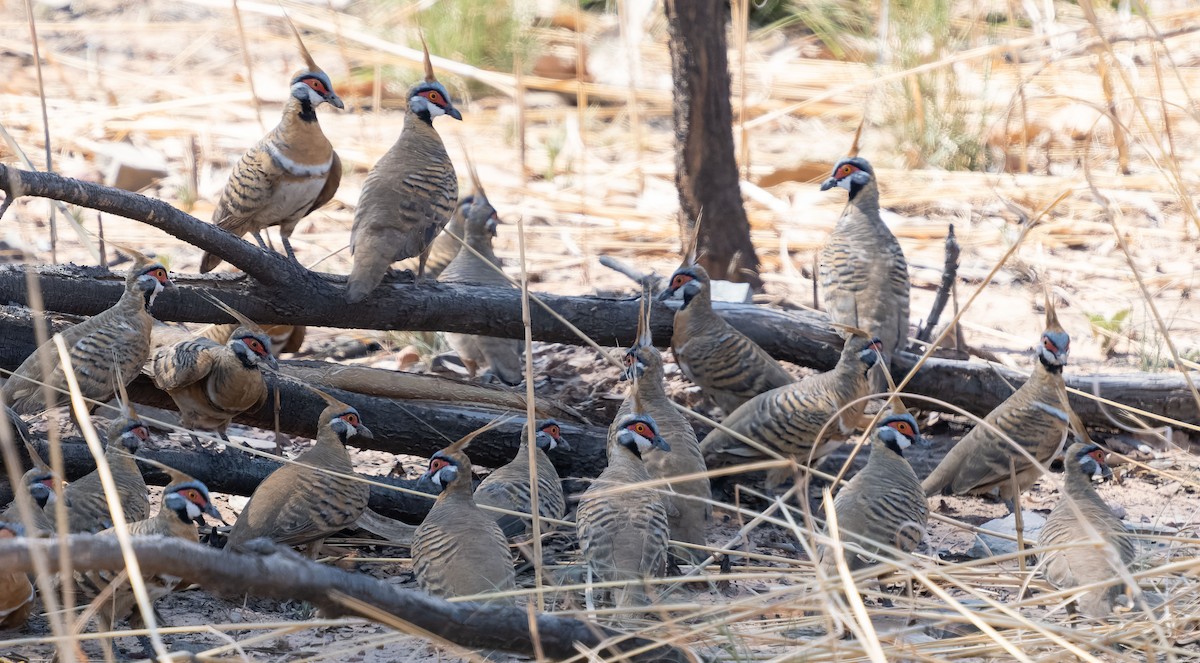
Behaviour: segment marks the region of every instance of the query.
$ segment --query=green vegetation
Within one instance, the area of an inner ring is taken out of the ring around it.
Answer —
[[[432,52],[440,56],[491,70],[511,72],[517,55],[521,56],[527,67],[536,51],[536,40],[514,8],[515,0],[455,0],[451,2],[438,2],[418,14],[417,18]],[[482,84],[468,83],[468,88],[474,91],[487,90]]]

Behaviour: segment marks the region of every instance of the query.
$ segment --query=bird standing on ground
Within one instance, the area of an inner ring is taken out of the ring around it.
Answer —
[[[479,508],[473,498],[471,461],[464,451],[478,431],[433,454],[421,480],[431,482],[440,492],[432,508],[414,534],[411,549],[415,575],[420,589],[434,596],[448,598],[509,591],[515,587],[515,577],[512,559],[505,536],[494,515]],[[511,602],[511,597],[496,601]]]
[[[105,458],[110,469],[125,520],[130,523],[146,518],[149,513],[148,489],[134,456],[142,444],[149,439],[149,429],[139,418],[128,399],[124,397],[121,414],[110,422],[106,436]],[[98,470],[92,472],[70,483],[64,490],[64,503],[68,512],[69,529],[73,533],[95,533],[113,526],[113,519]]]
[[[499,269],[500,263],[493,250],[492,242],[499,220],[495,210],[490,204],[472,171],[472,176],[477,185],[472,204],[467,208],[464,244],[458,254],[438,277],[439,282],[480,284],[508,288],[514,287]],[[493,377],[509,385],[519,384],[524,378],[523,343],[518,340],[466,334],[446,333],[446,341],[459,356],[473,379],[480,368],[486,368],[484,378]]]
[[[703,473],[706,467],[694,429],[686,417],[677,410],[665,391],[662,354],[653,346],[650,325],[650,291],[645,289],[642,295],[642,309],[638,324],[637,341],[624,355],[622,378],[631,382],[630,392],[621,405],[609,433],[610,438],[618,433],[617,427],[624,418],[632,414],[636,403],[640,403],[643,412],[653,418],[661,436],[671,448],[670,454],[655,448],[644,451],[643,459],[647,473],[655,479]],[[708,478],[701,477],[683,482],[673,482],[665,487],[667,493],[661,496],[667,511],[671,540],[703,546],[707,544],[706,530],[711,517],[711,492]],[[708,553],[690,548],[672,547],[674,557],[688,561],[701,561]]]
[[[480,505],[497,507],[528,514],[532,512],[529,455],[527,431],[523,429],[519,448],[513,460],[489,474],[475,490],[474,501]],[[560,424],[552,419],[540,422],[535,433],[539,515],[544,518],[562,519],[566,511],[566,504],[559,475],[547,453],[556,449],[570,452],[570,446],[562,436]],[[506,537],[517,536],[527,531],[530,520],[500,513],[487,512],[496,519]]]
[[[922,483],[926,494],[993,494],[1006,502],[1011,510],[1015,507],[1011,475],[1015,471],[1018,492],[1023,492],[1035,483],[1042,470],[1009,444],[1005,436],[1013,440],[1042,465],[1047,464],[1066,440],[1069,407],[1062,371],[1068,360],[1070,339],[1058,320],[1052,304],[1047,298],[1045,329],[1037,349],[1038,361],[1030,378],[1014,393],[985,417],[986,424],[978,425],[952,447],[947,455]]]
[[[353,267],[348,279],[346,298],[349,303],[359,302],[378,286],[392,262],[420,256],[416,276],[422,277],[431,244],[447,223],[457,202],[458,186],[456,173],[441,138],[433,125],[433,117],[445,115],[461,121],[461,113],[454,107],[444,86],[436,80],[426,47],[424,81],[412,87],[407,94],[408,106],[403,129],[397,141],[375,165],[367,176],[359,199],[351,232],[350,249],[353,256]]]
[[[1051,512],[1038,536],[1038,547],[1099,542],[1100,546],[1082,545],[1046,552],[1043,557],[1042,568],[1046,580],[1057,589],[1067,589],[1090,584],[1119,575],[1133,560],[1136,554],[1135,547],[1123,524],[1099,495],[1092,484],[1092,476],[1112,477],[1105,460],[1105,451],[1094,443],[1076,442],[1066,452],[1064,461],[1065,481],[1065,494]],[[1089,590],[1081,594],[1076,601],[1079,611],[1089,618],[1103,618],[1112,613],[1114,606],[1126,588],[1122,582],[1108,587]]]
[[[800,382],[768,391],[752,399],[731,413],[721,424],[726,427],[804,465],[821,458],[835,446],[837,435],[849,435],[857,424],[866,403],[843,407],[868,394],[869,382],[868,373],[878,360],[879,340],[852,334],[845,342],[837,365],[829,371],[806,378]],[[707,434],[701,446],[706,464],[710,469],[768,459],[769,455],[719,429]],[[789,468],[775,468],[768,473],[768,486],[772,488],[782,483],[790,474]],[[830,426],[820,444],[814,448],[818,434],[836,413],[839,419]]]
[[[135,261],[125,281],[125,290],[118,302],[108,309],[62,332],[63,337],[83,398],[105,403],[115,395],[116,376],[121,376],[123,386],[138,375],[149,354],[151,330],[154,321],[149,311],[159,293],[174,286],[164,265],[132,250]],[[0,398],[19,414],[36,414],[67,401],[65,375],[56,344],[51,339],[37,348],[34,353],[25,359],[0,390]],[[42,380],[54,389],[49,403],[44,402]],[[42,375],[43,362],[52,369],[49,375]]]
[[[690,258],[671,277],[668,288],[660,294],[660,299],[680,298],[683,302],[675,314],[671,344],[675,359],[683,373],[725,412],[730,413],[759,394],[792,383],[793,379],[768,353],[732,326],[712,309],[710,279],[706,271]]]
[[[894,353],[906,347],[909,323],[910,287],[907,263],[899,243],[881,219],[879,207],[879,193],[873,169],[865,159],[852,157],[838,161],[831,176],[821,185],[822,192],[837,186],[849,191],[847,208],[822,248],[820,255],[820,277],[823,304],[832,322],[863,330],[881,340],[885,366]],[[879,371],[872,381],[872,392],[883,392],[888,389],[883,372]]]
[[[608,466],[580,497],[576,517],[579,545],[590,576],[594,574],[600,581],[627,583],[614,589],[614,601],[617,607],[644,605],[648,599],[644,583],[649,578],[662,575],[665,571],[669,533],[667,510],[656,488],[628,488],[651,480],[642,458],[654,447],[666,453],[672,449],[661,436],[653,419],[635,407],[635,413],[620,419],[616,427],[610,429],[608,444]],[[609,494],[614,489],[621,491]]]
[[[901,409],[883,418],[872,432],[870,454],[866,465],[837,494],[832,505],[835,510],[844,557],[851,572],[874,564],[876,555],[893,558],[897,556],[891,549],[912,553],[924,538],[928,519],[928,505],[919,480],[902,453],[913,444],[928,445],[921,435],[915,418]],[[836,557],[830,548],[822,548],[820,562],[827,576],[836,576]],[[866,555],[857,554],[852,548],[864,549]]]
[[[329,103],[339,109],[345,108],[343,102],[334,92],[328,75],[315,64],[293,24],[293,31],[307,67],[292,76],[290,97],[285,105],[280,123],[244,155],[235,166],[217,204],[211,220],[217,226],[239,237],[251,233],[261,248],[267,248],[261,233],[272,226],[280,226],[280,240],[288,257],[296,261],[289,239],[300,220],[332,199],[339,187],[342,171],[340,159],[319,125],[316,108],[323,103]],[[201,258],[200,273],[207,273],[223,262],[221,257],[207,252]]]
[[[308,556],[316,558],[325,538],[356,522],[366,508],[370,493],[367,483],[343,475],[354,475],[353,465],[345,445],[353,436],[374,437],[363,423],[357,410],[318,390],[312,389],[329,404],[321,413],[317,425],[318,434],[315,444],[296,458],[294,463],[288,463],[273,472],[257,487],[229,533],[227,548],[236,551],[253,539],[266,538],[276,543],[291,546],[308,545]]]
[[[0,572],[0,631],[20,629],[24,626],[32,611],[35,597],[33,587],[28,574],[20,573]],[[0,542],[24,536],[24,529],[19,523],[0,521]]]
[[[270,339],[264,330],[244,316],[211,295],[210,301],[239,320],[239,325],[225,345],[219,345],[204,337],[196,337],[158,350],[144,370],[151,376],[156,386],[168,393],[178,408],[182,425],[188,429],[212,430],[228,441],[226,430],[234,417],[244,412],[256,410],[266,402],[268,391],[261,371],[264,366],[274,370],[279,366],[270,351]]]

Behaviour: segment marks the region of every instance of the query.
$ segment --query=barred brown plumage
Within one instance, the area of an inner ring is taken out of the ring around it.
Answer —
[[[149,429],[140,419],[127,401],[121,415],[111,421],[107,430],[105,458],[109,466],[126,522],[132,522],[146,518],[149,513],[148,490],[134,456],[142,443],[149,439]],[[67,509],[69,530],[74,533],[95,533],[113,526],[112,517],[98,471],[94,471],[70,483],[64,490],[64,503]]]
[[[319,417],[315,444],[295,459],[296,463],[284,465],[271,474],[257,487],[229,533],[227,548],[237,551],[253,539],[266,538],[276,543],[291,546],[308,545],[308,556],[316,557],[325,538],[356,522],[366,508],[370,493],[368,484],[352,478],[331,474],[325,470],[343,475],[353,475],[354,469],[345,445],[352,436],[372,437],[371,432],[362,422],[356,409],[314,389],[328,404]]]
[[[1047,302],[1046,327],[1041,337],[1037,353],[1038,361],[1029,380],[984,418],[987,425],[978,425],[959,440],[922,484],[926,494],[995,494],[1013,508],[1012,470],[1016,472],[1019,491],[1023,492],[1035,483],[1042,471],[992,429],[997,429],[1020,445],[1041,464],[1047,464],[1066,440],[1069,407],[1062,371],[1068,360],[1070,337],[1059,323],[1052,305]]]
[[[660,295],[660,299],[681,298],[683,302],[675,315],[671,345],[676,362],[687,377],[701,388],[702,392],[728,414],[757,395],[793,382],[792,378],[766,351],[735,329],[712,309],[710,279],[706,271],[697,264],[685,264],[672,275],[668,288]]]
[[[832,322],[863,330],[881,340],[885,364],[893,353],[907,346],[910,293],[909,275],[904,254],[895,237],[880,218],[879,193],[873,169],[865,159],[852,157],[840,161],[835,165],[832,176],[821,185],[823,191],[838,186],[849,190],[848,207],[820,251],[820,277],[823,304]],[[887,387],[883,372],[879,371],[872,381],[872,392],[885,392]]]
[[[928,505],[919,480],[902,452],[912,444],[925,444],[914,417],[906,412],[895,412],[881,420],[872,433],[870,454],[866,466],[838,492],[831,506],[835,509],[841,542],[866,551],[866,556],[854,553],[851,547],[843,548],[844,557],[851,571],[874,564],[873,554],[895,559],[894,549],[907,553],[914,551],[924,538],[928,519]],[[821,548],[820,562],[827,575],[836,575],[836,556],[832,554],[832,548]]]
[[[417,276],[422,277],[431,244],[448,221],[457,201],[458,187],[457,176],[441,139],[432,123],[434,116],[446,115],[461,120],[461,113],[454,107],[446,90],[435,78],[426,48],[425,55],[426,80],[410,88],[403,130],[396,142],[375,165],[367,176],[358,203],[351,232],[350,247],[354,260],[345,295],[350,304],[360,301],[379,285],[392,262],[419,256]]]
[[[432,482],[440,491],[435,503],[414,534],[411,548],[414,570],[418,584],[422,590],[434,596],[446,598],[508,591],[515,587],[515,574],[506,538],[494,515],[479,508],[475,501],[472,490],[472,464],[464,450],[473,436],[468,436],[437,452],[430,459],[427,472],[421,477],[421,482]],[[512,602],[513,598],[502,598],[496,602]]]
[[[465,237],[465,214],[474,199],[470,194],[459,199],[448,223],[437,236],[430,247],[424,269],[424,277],[438,281],[440,275],[459,253]],[[410,271],[415,274],[420,270],[420,255],[401,260],[397,269]]]
[[[475,489],[474,500],[479,505],[492,506],[525,513],[531,513],[531,493],[529,455],[527,431],[523,429],[519,448],[512,461],[489,474]],[[568,453],[571,447],[561,435],[560,425],[555,420],[546,420],[539,424],[535,433],[535,452],[538,482],[539,516],[561,519],[567,510],[559,474],[547,455],[549,451],[559,449]],[[507,538],[519,535],[528,530],[529,520],[505,514],[489,512],[496,520]]]
[[[589,571],[601,580],[627,583],[614,590],[614,603],[619,607],[642,605],[649,600],[644,583],[646,579],[662,575],[666,567],[669,530],[666,507],[655,488],[631,488],[614,495],[601,492],[651,481],[642,458],[652,447],[668,453],[672,449],[660,435],[653,418],[638,411],[619,420],[610,431],[608,446],[609,464],[580,498],[576,513],[577,531],[580,549]]]
[[[290,86],[291,94],[284,108],[280,123],[240,158],[233,170],[213,213],[212,222],[221,228],[240,237],[250,232],[262,249],[267,248],[260,232],[272,226],[280,226],[280,239],[289,258],[296,260],[289,238],[300,220],[332,199],[339,187],[342,171],[340,159],[320,127],[315,108],[326,102],[340,109],[345,105],[335,93],[328,76],[315,63],[292,26],[307,67],[293,75]],[[220,257],[206,252],[201,258],[200,273],[207,273],[223,262]]]
[[[163,264],[138,254],[125,282],[125,290],[118,302],[108,309],[61,333],[83,397],[100,403],[114,398],[117,375],[125,385],[137,376],[148,356],[153,319],[149,312],[157,295],[165,288],[174,287]],[[23,361],[0,389],[1,398],[19,414],[35,414],[66,401],[66,381],[56,345],[50,339]],[[41,380],[53,387],[51,403],[44,403]],[[42,362],[53,368],[48,376],[42,376]]]
[[[846,340],[837,365],[829,371],[809,377],[797,383],[771,390],[752,399],[734,411],[722,422],[723,426],[805,464],[824,456],[835,445],[835,436],[853,431],[866,403],[841,410],[843,406],[868,394],[868,373],[878,360],[878,340],[854,335]],[[750,462],[767,458],[765,454],[718,428],[707,435],[701,446],[708,468],[713,468]],[[838,424],[830,427],[819,447],[813,448],[816,436],[825,425],[840,410]],[[767,485],[774,487],[783,481],[787,474],[785,468],[769,472]]]
[[[510,288],[515,287],[496,269],[501,264],[494,252],[492,242],[499,219],[495,211],[481,191],[477,191],[466,213],[465,235],[464,244],[457,255],[439,276],[438,281],[446,283],[482,284]],[[456,351],[472,377],[481,369],[486,369],[485,375],[490,375],[509,385],[519,384],[524,377],[523,343],[519,340],[454,333],[446,333],[447,343]],[[469,249],[474,249],[481,257]]]
[[[644,289],[636,343],[624,354],[622,379],[631,381],[630,392],[622,403],[609,432],[610,439],[617,434],[620,422],[633,413],[635,405],[654,419],[661,437],[672,447],[669,453],[653,448],[642,454],[648,476],[655,479],[703,473],[706,467],[695,431],[687,418],[676,409],[665,390],[662,354],[652,344],[649,322],[650,292]],[[712,498],[708,478],[698,478],[683,482],[672,482],[666,486],[667,494],[661,496],[667,511],[671,540],[703,546],[707,543],[706,530],[712,514],[711,506],[705,501]],[[690,548],[675,546],[671,548],[672,556],[685,561],[700,561],[707,553]]]
[[[23,573],[0,572],[0,630],[15,630],[23,627],[31,614],[34,604],[35,593],[29,576]],[[0,521],[0,542],[25,535],[23,527],[17,522]]]
[[[1115,558],[1108,549],[1082,545],[1046,552],[1042,562],[1043,573],[1047,581],[1057,589],[1067,589],[1114,577],[1122,571],[1115,563],[1128,567],[1136,555],[1136,549],[1123,524],[1092,486],[1092,475],[1112,476],[1105,462],[1105,451],[1098,446],[1085,442],[1076,442],[1067,451],[1064,458],[1065,492],[1050,514],[1038,536],[1038,547],[1050,547],[1073,543],[1080,544],[1096,541],[1094,533],[1099,535],[1099,543],[1116,551]],[[1086,591],[1075,600],[1081,613],[1092,618],[1103,618],[1112,613],[1114,605],[1126,588],[1122,582],[1109,587]]]

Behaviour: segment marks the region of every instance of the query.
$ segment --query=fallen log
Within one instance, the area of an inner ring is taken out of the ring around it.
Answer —
[[[384,612],[419,629],[467,648],[505,651],[529,657],[540,656],[561,660],[578,656],[577,646],[598,650],[596,658],[654,663],[682,663],[696,659],[680,649],[642,638],[626,636],[605,627],[555,615],[529,613],[525,607],[468,603],[451,603],[414,590],[400,589],[362,573],[355,573],[307,560],[290,550],[273,547],[268,554],[233,554],[178,540],[151,538],[133,540],[132,544],[143,573],[192,578],[207,591],[235,599],[248,595],[273,599],[308,602],[330,616],[359,616],[378,621],[371,611],[357,612],[355,602]],[[74,535],[66,543],[74,570],[124,570],[125,563],[115,536]],[[0,567],[12,572],[34,572],[34,556],[44,559],[51,573],[59,573],[60,543],[54,539],[19,539],[0,542]],[[643,647],[650,650],[639,654],[622,654]]]
[[[264,478],[280,466],[280,462],[230,449],[218,451],[209,448],[185,449],[157,449],[144,446],[137,455],[180,470],[204,482],[209,489],[216,493],[249,496]],[[414,524],[420,522],[430,507],[435,496],[423,497],[395,490],[372,486],[369,506],[378,513]],[[65,474],[68,481],[75,480],[95,469],[94,459],[81,438],[66,438],[62,444]],[[417,485],[417,481],[384,476],[363,476],[369,480],[419,492],[429,492]],[[169,475],[152,465],[141,463],[142,474],[149,485],[166,486],[169,482]],[[0,504],[7,504],[13,500],[11,487],[4,481],[0,486]],[[45,439],[34,439],[33,443],[43,458],[49,458],[49,445]]]
[[[514,289],[438,284],[397,284],[378,289],[372,297],[349,313],[338,289],[331,285],[337,277],[319,278],[319,292],[306,291],[304,285],[268,286],[241,275],[175,276],[180,289],[162,293],[153,311],[162,320],[197,322],[227,322],[196,290],[211,291],[258,322],[359,328],[465,332],[523,339],[519,293]],[[778,359],[826,371],[835,364],[841,342],[823,314],[801,311],[781,311],[750,305],[716,304],[719,314]],[[1002,402],[1028,377],[1023,373],[991,364],[931,358],[908,385],[908,391],[947,401],[981,417]],[[1178,373],[1137,373],[1081,376],[1067,369],[1067,385],[1136,408],[1181,421],[1200,421],[1200,410],[1185,381]],[[98,269],[70,265],[34,267],[48,310],[83,315],[97,314],[120,296],[123,276]],[[602,345],[622,346],[632,343],[639,306],[637,300],[558,296],[538,294],[551,308]],[[531,326],[535,340],[580,344],[574,333],[539,307],[532,306]],[[25,304],[25,266],[0,266],[0,300]],[[669,346],[674,311],[664,303],[654,303],[651,326],[656,345]],[[1073,395],[1070,402],[1086,425],[1111,427],[1109,416],[1096,401]],[[893,359],[893,375],[902,375],[916,363],[913,356],[898,352]],[[21,330],[0,331],[0,342],[20,341]]]

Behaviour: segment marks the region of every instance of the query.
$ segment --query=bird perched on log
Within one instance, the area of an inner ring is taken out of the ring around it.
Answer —
[[[642,458],[653,448],[668,453],[672,448],[661,436],[654,419],[635,408],[635,412],[622,418],[610,432],[607,449],[608,466],[581,496],[575,515],[580,549],[587,566],[589,577],[594,575],[601,581],[621,581],[628,583],[614,590],[614,601],[617,607],[644,605],[648,598],[643,583],[648,578],[662,575],[666,567],[669,526],[666,508],[656,488],[629,488],[651,480]],[[609,494],[614,488],[621,492]]]
[[[379,285],[392,262],[419,256],[417,276],[422,277],[431,244],[449,220],[458,198],[457,176],[441,138],[433,126],[433,118],[445,115],[461,121],[462,115],[453,105],[446,89],[436,80],[427,47],[424,48],[425,80],[409,89],[408,106],[403,129],[397,141],[375,165],[366,178],[355,214],[350,241],[353,264],[346,291],[347,302],[354,303],[360,301]]]
[[[660,299],[680,298],[683,302],[675,314],[671,345],[675,359],[683,373],[725,412],[730,413],[759,394],[793,383],[792,377],[764,350],[728,323],[712,309],[710,277],[695,260],[694,250],[690,248],[683,264],[671,277],[668,288],[659,295]]]
[[[423,273],[426,278],[437,280],[442,272],[458,254],[465,239],[465,215],[475,198],[471,194],[460,198],[447,224],[434,240],[429,250]],[[399,262],[399,270],[407,270],[415,274],[420,270],[420,256],[415,256]]]
[[[163,264],[131,250],[135,261],[125,281],[125,290],[118,302],[108,309],[66,330],[62,334],[83,398],[106,403],[115,393],[115,376],[119,374],[124,380],[123,385],[137,376],[148,356],[153,319],[149,311],[157,296],[165,288],[174,287]],[[66,401],[66,381],[56,345],[49,339],[23,362],[0,389],[0,398],[19,414],[35,414]],[[43,380],[54,389],[49,403],[44,402],[42,384]],[[49,375],[43,375],[43,364],[52,368]]]
[[[134,456],[142,444],[149,439],[149,427],[137,416],[122,387],[121,414],[110,422],[106,436],[105,458],[109,466],[126,523],[141,520],[149,515],[148,489]],[[73,533],[95,533],[113,526],[113,520],[98,470],[92,472],[70,483],[64,491],[64,503],[68,512],[69,529]]]
[[[181,472],[166,467],[172,482],[164,489],[160,506],[156,515],[128,523],[128,532],[133,537],[164,537],[199,543],[197,525],[205,525],[205,513],[221,521],[221,516],[213,505],[209,492],[205,484]],[[110,571],[76,572],[75,579],[85,596],[93,599],[115,582],[111,595],[100,603],[95,615],[98,632],[109,632],[117,622],[128,618],[130,629],[143,628],[144,621],[131,588],[123,575]],[[151,604],[176,589],[181,583],[181,578],[165,575],[145,575],[143,578]],[[150,653],[149,640],[144,636],[138,636],[145,650]],[[116,536],[113,528],[98,532],[102,536]]]
[[[304,45],[296,28],[291,25],[306,66],[292,77],[289,97],[278,125],[242,156],[234,168],[213,213],[212,223],[239,237],[251,233],[261,248],[267,248],[261,233],[272,226],[280,226],[280,239],[288,257],[296,260],[289,238],[301,219],[329,202],[337,191],[342,175],[340,159],[319,125],[316,110],[323,102],[343,110],[344,104],[334,91],[328,75],[316,64]],[[201,259],[200,272],[207,273],[223,262],[220,256],[205,252]]]
[[[1052,304],[1047,297],[1045,329],[1039,341],[1036,355],[1038,360],[1030,377],[1020,388],[985,417],[986,425],[978,425],[952,447],[947,455],[923,482],[926,495],[943,494],[989,494],[997,496],[1008,504],[1010,511],[1014,508],[1012,474],[1016,474],[1017,492],[1023,492],[1035,483],[1042,469],[1031,462],[1004,438],[1011,438],[1042,465],[1047,464],[1061,447],[1066,437],[1070,409],[1062,371],[1068,360],[1070,338],[1059,322]]]
[[[519,448],[513,460],[489,474],[475,489],[474,502],[479,505],[496,507],[528,514],[532,513],[529,454],[527,431],[523,429]],[[538,486],[538,514],[544,518],[562,519],[566,511],[566,503],[559,474],[547,454],[557,449],[570,452],[570,446],[561,434],[561,427],[557,421],[551,419],[540,422],[535,432],[537,480]],[[499,524],[506,537],[515,537],[527,531],[530,520],[515,516],[488,511]]]
[[[433,455],[421,480],[432,483],[440,492],[434,504],[414,534],[411,549],[415,575],[420,588],[431,595],[443,598],[504,592],[515,588],[514,569],[506,538],[494,515],[479,508],[474,499],[472,489],[472,464],[464,449],[484,428],[461,439]],[[511,597],[495,601],[511,602]]]
[[[829,371],[806,378],[800,382],[771,390],[754,398],[734,411],[722,422],[724,426],[806,466],[828,453],[836,443],[834,435],[848,435],[856,427],[866,403],[841,408],[868,394],[869,382],[868,374],[879,358],[879,341],[852,333],[846,340],[837,365]],[[701,446],[707,466],[713,468],[768,459],[769,455],[749,445],[720,429],[716,429],[707,435]],[[772,489],[782,483],[791,473],[787,468],[775,468],[768,473],[767,482]],[[835,414],[839,417],[816,448],[816,437]]]
[[[54,531],[53,515],[46,513],[45,506],[55,503],[55,486],[60,482],[51,468],[44,461],[27,438],[24,442],[33,467],[23,474],[19,485],[25,487],[30,498],[31,523],[24,523],[16,498],[0,515],[0,521],[32,525],[33,530],[27,529],[30,534],[46,534]]]
[[[875,564],[874,556],[896,558],[893,548],[910,554],[925,537],[929,506],[919,480],[902,453],[913,444],[929,445],[921,435],[915,417],[899,408],[882,419],[872,432],[870,454],[866,465],[837,494],[832,505],[836,513],[844,557],[851,572]],[[831,548],[822,548],[820,562],[827,576],[836,576],[836,557]],[[854,548],[865,550],[865,555],[855,552]]]
[[[366,508],[370,493],[369,484],[344,475],[354,475],[353,465],[345,444],[354,436],[373,437],[356,409],[316,389],[311,389],[329,403],[318,419],[316,444],[295,459],[295,463],[285,464],[267,477],[255,490],[230,532],[226,548],[237,551],[252,539],[266,538],[276,543],[291,546],[310,544],[307,551],[310,557],[316,557],[325,538],[356,522]]]
[[[439,276],[438,281],[445,283],[464,283],[490,285],[508,288],[514,287],[499,269],[501,263],[494,253],[492,243],[499,220],[497,213],[490,204],[472,168],[471,172],[476,188],[472,203],[467,210],[464,243],[458,254]],[[486,368],[484,379],[494,377],[509,385],[519,384],[524,379],[523,343],[517,340],[455,333],[446,333],[446,341],[458,355],[473,379],[480,368]]]
[[[835,166],[831,177],[820,186],[823,191],[839,186],[849,192],[847,208],[822,248],[820,256],[820,278],[823,304],[832,322],[860,329],[881,339],[885,364],[893,353],[906,347],[909,322],[910,287],[907,263],[899,243],[881,219],[879,207],[879,193],[873,169],[865,159],[856,156],[840,160]],[[872,381],[872,392],[886,392],[886,383],[881,370]]]
[[[641,411],[654,419],[660,435],[672,449],[669,454],[653,447],[642,454],[645,468],[651,478],[656,479],[703,473],[706,468],[697,437],[691,424],[675,407],[665,391],[662,354],[652,345],[650,324],[651,296],[648,287],[644,287],[636,341],[623,356],[624,369],[620,378],[631,382],[630,392],[619,408],[616,419],[609,432],[610,438],[620,432],[616,428],[624,418],[632,414],[636,403],[640,403]],[[673,482],[667,485],[662,499],[666,507],[672,540],[701,546],[706,545],[706,529],[711,516],[711,506],[705,501],[712,498],[708,478],[701,477],[682,482]],[[672,554],[682,560],[699,561],[707,554],[690,548],[672,547]]]
[[[1134,559],[1136,552],[1133,541],[1127,536],[1125,527],[1093,487],[1092,478],[1098,475],[1107,479],[1112,474],[1105,461],[1105,451],[1097,445],[1086,442],[1076,442],[1067,451],[1064,458],[1065,494],[1051,512],[1038,536],[1038,547],[1084,544],[1045,553],[1042,564],[1043,575],[1051,585],[1061,590],[1090,584],[1119,575]],[[1112,586],[1083,592],[1075,601],[1080,612],[1091,618],[1103,618],[1109,616],[1125,589],[1123,582]],[[1068,609],[1075,612],[1075,604]]]
[[[210,302],[239,321],[239,325],[224,346],[204,337],[198,337],[158,349],[145,369],[157,386],[168,393],[179,409],[181,423],[185,428],[215,431],[227,441],[226,430],[234,417],[244,412],[258,409],[266,402],[268,391],[261,371],[264,366],[274,371],[279,365],[270,350],[270,338],[264,330],[240,313],[209,294]]]
[[[18,629],[24,626],[32,611],[35,597],[33,586],[28,575],[24,573],[0,572],[0,631]],[[24,527],[16,522],[0,521],[0,542],[24,536]]]

